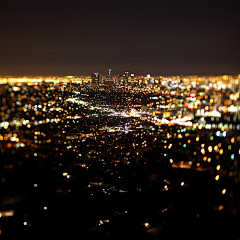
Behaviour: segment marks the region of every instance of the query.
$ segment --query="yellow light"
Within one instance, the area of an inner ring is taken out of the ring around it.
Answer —
[[[201,166],[200,165],[200,163],[197,163],[197,167]]]
[[[212,146],[209,146],[208,149],[209,152],[212,152]]]
[[[220,149],[219,153],[222,154],[223,154],[223,149]]]
[[[199,137],[198,138],[197,136],[196,141],[199,141]]]
[[[221,204],[218,208],[219,211],[223,209],[225,207],[222,205]]]
[[[215,168],[218,170],[220,170],[221,166],[219,165]]]
[[[226,193],[226,189],[223,189],[222,192],[222,194],[225,194]]]
[[[207,159],[206,155],[203,159],[205,162]]]
[[[204,154],[205,154],[205,149],[201,149],[201,153]]]
[[[163,213],[167,211],[167,208],[166,208],[162,210]]]
[[[219,175],[216,175],[215,180],[218,181],[219,179]]]

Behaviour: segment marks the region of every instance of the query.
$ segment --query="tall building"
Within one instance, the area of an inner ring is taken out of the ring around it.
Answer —
[[[117,77],[115,82],[117,86],[118,85],[121,85],[122,81],[122,76],[121,75],[117,75],[119,76]]]
[[[131,75],[131,85],[134,85],[134,80],[135,74],[133,72]]]
[[[108,74],[110,77],[111,80],[112,78],[112,70],[110,68]]]
[[[106,76],[106,83],[109,84],[113,84],[112,73],[111,69],[109,69],[108,74]]]
[[[125,72],[125,74],[123,74],[123,85],[127,85],[128,84],[129,72]]]
[[[102,75],[99,75],[99,84],[103,84],[103,80]]]
[[[92,75],[92,84],[95,85],[99,85],[100,81],[100,74],[99,73],[95,73],[93,71],[91,77]]]
[[[149,74],[147,74],[146,84],[149,84],[151,79],[151,75]]]

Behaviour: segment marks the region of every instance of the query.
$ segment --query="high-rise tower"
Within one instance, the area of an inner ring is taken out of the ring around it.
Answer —
[[[134,85],[134,80],[135,74],[133,73],[131,73],[131,85]]]
[[[129,72],[125,72],[125,74],[123,74],[123,85],[127,85],[128,84]]]
[[[92,75],[92,84],[95,85],[99,85],[100,78],[100,74],[99,73],[95,73],[93,71],[91,77]]]
[[[106,76],[106,83],[109,84],[113,84],[112,73],[111,69],[109,69],[108,74]]]

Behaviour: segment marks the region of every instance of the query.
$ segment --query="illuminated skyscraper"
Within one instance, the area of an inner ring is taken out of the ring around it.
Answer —
[[[100,81],[100,75],[101,74],[92,72],[92,84],[95,85],[99,85]]]
[[[112,73],[111,69],[109,69],[108,74],[106,76],[106,84],[113,84]]]
[[[149,84],[151,79],[151,75],[149,74],[147,74],[147,80],[146,78],[147,82],[145,83]]]
[[[123,85],[127,85],[128,84],[129,72],[125,72],[125,74],[123,74]]]
[[[109,78],[112,79],[112,73],[111,69],[109,69],[109,73],[107,74],[111,77]]]
[[[122,76],[120,75],[119,74],[117,78],[116,79],[116,83],[115,81],[116,85],[121,85],[122,80]]]
[[[134,80],[135,74],[133,72],[131,75],[131,85],[134,85]]]

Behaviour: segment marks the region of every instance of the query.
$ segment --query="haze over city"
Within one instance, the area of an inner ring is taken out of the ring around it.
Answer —
[[[102,2],[94,0],[90,1],[83,0],[79,1],[72,0],[68,1],[33,1],[25,0],[20,2],[14,0],[1,2],[0,26],[1,30],[0,49],[0,76],[39,76],[84,76],[89,75],[93,71],[105,74],[106,69],[114,69],[113,76],[126,71],[133,72],[137,75],[145,75],[150,72],[153,76],[166,75],[208,75],[239,74],[240,56],[240,4],[239,0],[179,1],[175,0],[163,1],[106,1]]]

